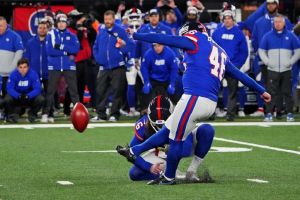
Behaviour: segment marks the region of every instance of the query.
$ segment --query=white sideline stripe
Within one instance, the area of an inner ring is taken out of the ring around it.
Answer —
[[[264,127],[279,126],[300,126],[300,122],[224,122],[220,123],[216,122],[215,123],[211,123],[207,122],[213,126],[229,126],[227,127],[236,126],[256,126],[256,127],[260,126]],[[68,124],[32,124],[4,125],[0,125],[0,129],[19,128],[29,129],[38,128],[73,128],[72,124],[70,123]],[[136,124],[134,123],[89,123],[88,128],[111,127],[132,127]],[[203,123],[198,123],[197,126],[198,126]]]
[[[247,181],[261,183],[269,183],[269,181],[258,179],[247,179]]]
[[[55,183],[57,183],[61,185],[73,185],[75,184],[69,181],[58,181]]]
[[[252,148],[248,148],[232,147],[211,147],[210,153],[226,153],[243,152],[247,152],[252,151]],[[102,150],[96,151],[98,150],[94,150],[92,151],[60,151],[63,153],[115,153],[118,151],[114,150]]]
[[[98,151],[60,151],[63,153],[115,153],[118,151],[114,150],[102,150]]]
[[[215,137],[214,140],[226,142],[237,144],[249,146],[253,147],[257,147],[259,148],[272,150],[282,152],[290,153],[300,155],[300,151],[289,150],[275,147],[273,147],[265,145],[260,145],[258,144],[245,142],[233,140],[222,138]]]

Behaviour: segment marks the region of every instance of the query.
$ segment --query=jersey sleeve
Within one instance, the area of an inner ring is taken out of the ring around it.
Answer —
[[[192,50],[187,50],[187,53],[192,54],[193,54],[197,53],[199,49],[199,45],[198,44],[199,39],[195,34],[189,33],[187,33],[184,35],[183,36],[189,39],[194,44],[195,48]]]

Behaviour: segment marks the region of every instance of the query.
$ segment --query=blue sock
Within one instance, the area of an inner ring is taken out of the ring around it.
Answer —
[[[144,152],[153,148],[163,146],[163,145],[168,143],[169,137],[169,133],[170,133],[169,129],[167,129],[164,125],[163,128],[156,133],[154,134],[148,139],[144,142],[138,145],[132,147],[131,150],[134,154],[135,155],[137,156]]]
[[[153,173],[144,170],[134,165],[131,169],[130,168],[129,175],[130,179],[134,181],[151,180],[157,179],[159,176],[160,175],[151,174]]]
[[[240,103],[239,108],[243,110],[244,110],[246,99],[246,93],[244,87],[240,87],[238,88],[239,98],[239,105]]]
[[[227,108],[228,102],[228,87],[224,87],[223,90],[223,96],[222,100],[223,104],[223,108]]]
[[[135,89],[135,85],[128,85],[127,92],[127,97],[128,105],[131,109],[131,107],[135,107],[136,105],[136,96]]]
[[[176,172],[177,166],[178,168],[179,161],[180,161],[183,148],[183,141],[178,141],[170,140],[169,146],[169,150],[167,156],[167,161],[165,175],[166,177],[171,179],[175,178]]]
[[[197,141],[197,143],[195,149],[195,155],[203,159],[206,155],[210,149],[213,141],[215,131],[213,127],[211,125],[207,124],[202,124],[202,125],[198,127],[196,135]]]

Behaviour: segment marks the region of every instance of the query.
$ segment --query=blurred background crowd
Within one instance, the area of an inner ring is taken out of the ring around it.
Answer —
[[[157,95],[169,96],[175,105],[183,92],[182,83],[182,76],[185,70],[185,65],[182,61],[183,52],[179,49],[173,48],[159,44],[152,44],[133,40],[132,33],[158,33],[178,35],[178,30],[186,21],[196,21],[204,24],[210,37],[225,50],[235,66],[265,87],[272,96],[272,102],[265,105],[258,95],[234,79],[224,76],[217,109],[214,117],[225,117],[227,121],[234,121],[236,117],[260,117],[269,123],[275,117],[280,120],[284,118],[291,122],[295,120],[294,113],[299,112],[299,93],[298,88],[300,60],[300,2],[295,0],[227,1],[204,1],[197,0],[177,1],[173,0],[143,1],[74,1],[48,1],[43,3],[34,1],[10,1],[0,2],[1,11],[0,26],[0,119],[10,123],[17,123],[20,117],[26,113],[29,122],[53,123],[59,112],[62,111],[65,117],[69,117],[73,105],[77,102],[82,102],[89,108],[92,122],[108,121],[113,122],[120,120],[120,116],[137,117],[145,114],[150,100]]]

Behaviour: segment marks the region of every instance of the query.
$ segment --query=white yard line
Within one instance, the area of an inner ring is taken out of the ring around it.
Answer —
[[[245,142],[234,140],[222,138],[215,137],[214,140],[226,142],[231,143],[243,145],[248,146],[255,147],[259,148],[272,150],[282,152],[290,153],[300,155],[300,151],[289,150],[275,147],[267,146],[268,145],[263,145],[252,143]]]
[[[207,122],[213,126],[230,126],[228,127],[235,126],[251,126],[262,127],[281,126],[300,126],[300,122],[222,122],[218,123],[218,122],[211,123]],[[41,128],[73,128],[73,127],[71,123],[67,124],[17,124],[9,125],[11,124],[4,125],[0,125],[0,129],[22,128],[26,129]],[[135,123],[89,123],[88,128],[109,127],[133,127]],[[200,126],[200,123],[196,124]]]
[[[57,183],[61,185],[73,185],[75,184],[69,181],[58,181],[55,183]]]
[[[115,153],[118,151],[114,150],[101,150],[97,151],[96,150],[92,151],[60,151],[63,153]]]
[[[247,181],[259,183],[269,183],[269,181],[258,179],[247,179]]]

